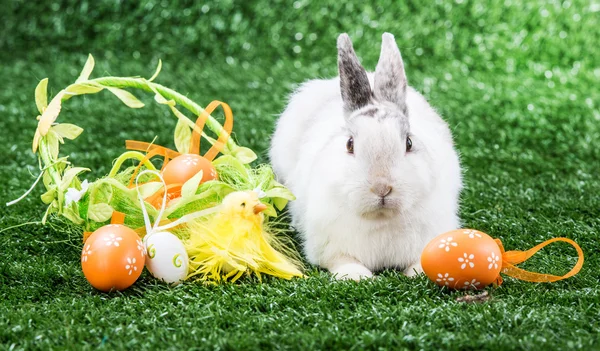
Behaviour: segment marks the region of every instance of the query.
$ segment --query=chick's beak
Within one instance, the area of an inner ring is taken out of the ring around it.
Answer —
[[[259,203],[253,207],[254,214],[258,214],[267,209],[267,207],[266,205],[262,203]]]

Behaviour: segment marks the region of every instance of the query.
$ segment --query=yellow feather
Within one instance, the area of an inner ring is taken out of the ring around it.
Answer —
[[[213,217],[194,220],[186,224],[189,237],[185,242],[190,262],[190,270],[188,278],[194,277],[203,281],[235,281],[245,274],[255,274],[260,280],[261,274],[265,274],[286,279],[303,276],[297,259],[285,255],[273,247],[282,248],[283,246],[263,225],[264,218],[261,212],[264,208],[254,191],[234,192],[225,197],[218,211]]]

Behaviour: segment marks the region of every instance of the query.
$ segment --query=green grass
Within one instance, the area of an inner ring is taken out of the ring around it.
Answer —
[[[377,7],[334,1],[260,1],[172,7],[149,1],[122,6],[107,0],[94,5],[69,1],[43,7],[35,2],[12,1],[0,17],[0,151],[0,203],[19,197],[33,182],[37,161],[29,149],[36,124],[33,91],[40,78],[49,77],[53,95],[75,79],[89,51],[97,58],[96,75],[151,75],[159,57],[165,63],[159,82],[187,94],[201,105],[218,98],[231,104],[236,120],[234,128],[236,141],[259,152],[263,163],[276,116],[284,108],[287,94],[302,80],[336,75],[335,38],[343,30],[350,34],[366,68],[375,68],[382,31],[394,32],[405,59],[410,84],[422,91],[450,124],[466,171],[461,213],[464,224],[502,239],[507,249],[527,249],[550,237],[565,236],[578,241],[586,255],[586,264],[575,278],[551,284],[535,284],[507,279],[499,289],[488,289],[492,299],[478,305],[456,302],[463,293],[442,291],[422,277],[412,280],[390,270],[370,282],[334,282],[327,273],[312,269],[307,280],[284,281],[272,280],[207,287],[190,283],[171,289],[145,274],[130,290],[105,295],[91,288],[80,271],[80,235],[58,225],[31,225],[0,232],[0,349],[194,349],[399,349],[599,349],[600,281],[600,196],[600,94],[598,88],[600,77],[599,4],[586,1],[508,1],[432,3],[384,1]],[[145,95],[146,108],[135,111],[122,107],[115,98],[104,92],[94,96],[72,98],[59,118],[85,127],[84,135],[64,148],[75,164],[93,168],[96,178],[107,173],[113,159],[123,151],[125,138],[151,140],[157,134],[161,144],[171,145],[175,119]],[[0,229],[41,218],[44,210],[41,187],[13,208],[0,207]],[[562,274],[575,262],[574,250],[556,243],[523,265],[528,269]]]

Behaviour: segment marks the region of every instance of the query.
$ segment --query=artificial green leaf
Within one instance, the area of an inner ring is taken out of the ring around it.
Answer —
[[[52,132],[58,140],[60,144],[64,144],[64,138],[59,134],[55,131],[53,127],[51,127],[51,130]]]
[[[160,72],[162,67],[162,60],[159,59],[157,67],[155,72],[152,76],[148,81],[151,82],[155,79],[156,79]]]
[[[140,108],[144,107],[144,104],[134,96],[134,95],[127,91],[122,89],[111,87],[105,87],[110,91],[126,105],[129,107],[134,108]]]
[[[56,94],[39,118],[38,129],[41,136],[45,136],[50,128],[57,118],[61,110],[62,99],[65,94],[65,90],[61,90],[60,92]]]
[[[56,199],[57,191],[56,186],[54,186],[51,188],[45,193],[41,195],[41,200],[46,204],[50,204]]]
[[[144,199],[154,194],[158,191],[164,187],[164,186],[162,182],[148,182],[138,186],[138,189],[143,199]]]
[[[82,219],[78,216],[77,212],[70,207],[63,209],[62,214],[63,216],[75,224],[79,225],[84,223],[83,219]]]
[[[181,194],[183,198],[195,195],[197,191],[203,176],[203,172],[201,169],[197,174],[184,183],[181,189]]]
[[[267,203],[263,203],[268,207],[262,212],[266,215],[272,217],[277,217],[277,213],[275,209],[272,204]]]
[[[73,124],[63,123],[53,126],[52,128],[56,133],[62,137],[72,140],[73,140],[79,136],[83,131],[83,129]]]
[[[232,155],[236,158],[242,163],[244,164],[248,164],[252,162],[257,159],[257,155],[250,149],[245,147],[239,147],[233,151]]]
[[[246,180],[249,179],[248,170],[240,160],[230,155],[223,155],[213,161],[213,165],[219,170],[219,168],[225,168],[232,167],[235,171],[239,172],[242,177]]]
[[[34,136],[34,138],[32,144],[32,152],[35,154],[38,148],[40,140],[41,140],[41,135],[39,129],[36,129]]]
[[[69,157],[62,157],[53,162],[53,166],[56,170],[57,172],[61,173],[65,169],[68,164],[71,164],[67,161]],[[53,180],[51,176],[49,171],[46,169],[50,168],[48,166],[42,169],[44,172],[43,178],[43,182],[46,188],[46,189],[50,189],[54,184],[53,185]]]
[[[46,222],[49,215],[52,213],[56,212],[57,208],[57,201],[55,200],[49,205],[42,219],[42,223],[44,226]]]
[[[43,112],[46,108],[48,104],[47,101],[47,90],[48,78],[43,78],[38,84],[35,90],[35,97],[36,105],[40,114],[44,113]]]
[[[95,63],[92,55],[90,53],[86,62],[79,76],[76,81],[76,83],[88,80],[91,73],[92,73]]]
[[[89,218],[97,222],[105,222],[111,218],[114,210],[111,206],[105,203],[98,203],[90,206],[88,210],[88,218]]]
[[[105,88],[96,84],[89,83],[88,81],[84,83],[76,83],[69,86],[65,89],[66,95],[63,100],[66,100],[73,96],[79,95],[90,94],[94,94],[101,91]]]
[[[78,167],[74,167],[66,170],[63,175],[59,190],[64,191],[68,188],[69,188],[73,180],[78,174],[86,171],[90,171],[90,169],[88,168]]]
[[[282,211],[287,205],[289,201],[287,199],[281,198],[272,198],[273,203],[278,210]]]
[[[182,197],[174,204],[169,206],[165,212],[164,217],[169,217],[178,218],[192,211],[196,211],[208,208],[216,205],[228,194],[237,190],[230,185],[219,181],[210,181],[201,184],[196,194],[188,197]]]
[[[87,219],[87,215],[89,207],[90,201],[89,191],[87,191],[82,197],[78,203],[78,208],[79,212],[78,214],[80,218]]]
[[[282,198],[288,200],[294,200],[296,199],[292,192],[286,188],[284,187],[277,187],[275,188],[269,189],[269,190],[265,192],[265,196],[269,198]]]
[[[213,194],[217,194],[222,198],[231,192],[238,190],[234,188],[229,184],[218,180],[209,181],[201,184],[196,192],[197,196],[208,196]]]
[[[191,138],[192,140],[192,134],[191,130],[188,126],[183,119],[179,119],[175,129],[174,138],[177,151],[182,154],[186,154],[189,153]]]
[[[51,158],[52,159],[56,159],[58,158],[59,148],[59,139],[57,135],[54,131],[51,130],[50,129],[46,135],[46,141]]]
[[[113,185],[106,181],[110,178],[104,178],[100,180],[91,184],[89,191],[91,195],[91,203],[111,203],[114,191],[113,190]]]
[[[42,179],[44,185],[46,189],[49,189],[54,185],[52,184],[53,180],[51,176],[47,170],[45,170]]]

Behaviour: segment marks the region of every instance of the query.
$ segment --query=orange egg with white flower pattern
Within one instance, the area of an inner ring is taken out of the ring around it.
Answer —
[[[122,225],[107,225],[98,229],[91,234],[84,244],[81,260],[83,273],[88,281],[94,288],[106,292],[113,290],[123,291],[134,284],[141,274],[145,264],[145,248],[138,234],[131,229]]]
[[[431,240],[422,252],[421,263],[423,270],[430,280],[441,286],[445,286],[452,289],[480,289],[494,282],[499,275],[502,265],[501,251],[497,243],[488,235],[480,231],[469,229],[459,229],[442,234]]]
[[[162,175],[166,184],[168,185],[177,184],[182,185],[194,176],[202,169],[203,173],[201,183],[218,178],[217,177],[217,173],[211,162],[202,156],[195,154],[184,154],[174,158],[170,161],[167,164],[162,171]]]

